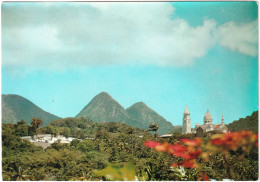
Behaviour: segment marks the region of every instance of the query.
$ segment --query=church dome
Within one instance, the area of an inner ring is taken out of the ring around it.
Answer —
[[[204,119],[208,120],[212,120],[212,117],[210,113],[208,112],[207,111],[204,117]]]
[[[208,110],[207,111],[204,117],[204,124],[212,124],[212,120],[213,120],[211,115]]]

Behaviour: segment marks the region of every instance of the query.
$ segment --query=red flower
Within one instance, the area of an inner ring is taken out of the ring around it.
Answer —
[[[203,176],[203,180],[206,181],[210,181],[210,180],[206,173],[204,173]]]
[[[169,148],[171,145],[167,143],[165,143],[163,144],[158,145],[154,148],[158,151],[165,152],[168,152]]]
[[[183,143],[188,145],[189,146],[197,146],[201,144],[202,143],[202,139],[201,139],[197,137],[196,136],[195,140],[187,139],[181,139],[180,141]]]
[[[183,157],[184,153],[187,152],[187,147],[184,146],[177,143],[176,143],[173,145],[169,146],[169,150],[168,151],[169,153],[174,155],[178,157]]]
[[[201,178],[201,172],[200,172],[198,173],[197,174],[197,181],[202,181],[200,180],[206,181],[210,181],[210,179],[209,178],[205,172],[202,172],[203,174]]]
[[[189,153],[189,158],[191,159],[195,159],[199,158],[202,153],[202,151],[200,148],[196,150]]]
[[[183,161],[181,165],[182,166],[188,168],[197,168],[198,166],[196,161],[194,160],[186,160],[188,161]]]
[[[211,143],[215,145],[221,145],[225,142],[220,138],[218,138],[210,140]]]
[[[178,163],[173,163],[171,166],[175,168],[176,167],[178,167]]]
[[[258,147],[258,132],[255,136],[255,142],[256,140],[255,146]]]
[[[201,157],[202,153],[202,152],[201,148],[198,148],[198,144],[199,146],[202,142],[202,140],[198,138],[194,139],[196,140],[184,139],[180,140],[187,145],[189,146],[185,146],[178,143],[176,143],[173,145],[171,145],[167,143],[160,144],[160,143],[152,141],[149,141],[145,142],[145,145],[158,151],[168,152],[168,153],[177,157],[181,157],[185,160],[184,161],[177,163],[172,164],[173,167],[182,166],[186,168],[197,168],[198,166],[196,159]]]
[[[226,151],[231,150],[235,150],[240,146],[245,146],[253,144],[255,144],[259,141],[256,140],[258,139],[257,135],[250,131],[239,131],[241,132],[226,133],[228,134],[213,135],[211,140],[210,141],[211,144],[219,147],[221,150]]]
[[[153,141],[147,141],[143,144],[146,146],[150,148],[154,148],[159,145],[162,145],[160,143]]]
[[[172,165],[172,167],[182,166],[186,168],[199,168],[200,163],[197,162],[197,159],[202,159],[198,161],[208,161],[210,153],[215,153],[219,152],[226,153],[230,150],[237,150],[238,147],[242,147],[242,151],[246,152],[252,148],[250,147],[254,145],[258,146],[258,134],[254,134],[253,132],[249,131],[241,131],[239,132],[229,132],[225,134],[217,134],[212,136],[210,142],[206,145],[201,145],[203,141],[198,137],[193,140],[189,139],[182,139],[179,141],[183,144],[176,143],[172,145],[168,143],[163,143],[163,144],[153,141],[149,141],[145,142],[145,145],[158,151],[167,152],[172,155],[183,158],[182,162],[174,163]],[[207,174],[202,171],[197,174],[197,179],[200,180],[209,181]],[[201,147],[206,147],[205,149],[209,150],[209,152],[203,152]]]
[[[164,152],[168,152],[170,154],[174,155],[178,157],[182,157],[186,158],[188,157],[187,154],[187,147],[184,146],[177,143],[173,145],[171,145],[167,143],[162,144],[157,142],[151,141],[146,141],[148,142],[143,143],[150,148],[153,148],[158,151]]]

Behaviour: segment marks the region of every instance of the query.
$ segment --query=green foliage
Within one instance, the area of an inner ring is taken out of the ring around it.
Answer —
[[[180,133],[181,135],[182,131],[182,126],[173,126],[173,128],[171,132],[172,133]]]
[[[103,176],[106,180],[119,181],[134,181],[135,179],[136,174],[135,173],[135,168],[133,164],[129,163],[125,164],[121,164],[108,165],[106,168],[96,172],[98,175]]]
[[[89,116],[92,119],[97,122],[106,122],[106,121],[110,122],[121,121],[125,121],[125,119],[128,119],[128,116],[124,108],[107,93],[106,92],[102,92],[93,98],[86,107],[85,107],[78,113],[76,117],[85,117]]]
[[[2,95],[2,113],[4,113],[2,116],[2,122],[5,123],[12,123],[14,124],[22,119],[23,119],[27,122],[28,126],[32,117],[42,118],[45,122],[44,124],[48,124],[48,123],[53,120],[58,119],[60,118],[56,116],[47,112],[46,112],[37,106],[27,99],[18,95],[10,94],[6,94]]]
[[[62,135],[67,138],[70,136],[70,129],[65,127],[64,127],[60,133]]]
[[[177,168],[172,168],[173,173],[175,176],[175,180],[178,181],[196,181],[197,171],[196,169],[186,169],[181,166]]]
[[[40,127],[43,123],[43,120],[40,118],[36,118],[34,117],[30,120],[32,121],[30,122],[32,127],[33,127],[34,130],[37,135],[38,132],[39,125]]]
[[[239,120],[234,121],[231,123],[227,125],[228,129],[231,131],[232,131],[249,130],[254,132],[257,133],[258,131],[258,111],[254,111],[256,112],[253,112],[251,116],[248,116],[244,118],[240,118]]]
[[[178,133],[173,133],[173,135],[167,139],[166,139],[168,143],[174,143],[179,141],[180,139],[185,138],[190,139],[194,139],[195,137],[195,135],[193,134],[183,134],[176,132]]]
[[[51,134],[53,136],[54,135],[58,135],[56,133],[57,131],[55,127],[51,125],[47,125],[46,127],[41,129],[41,132],[43,132],[43,131],[48,134]]]
[[[2,124],[2,161],[3,171],[2,175],[4,180],[28,180],[65,181],[74,180],[78,181],[83,180],[134,180],[136,179],[144,181],[152,180],[155,181],[174,181],[187,180],[192,181],[196,180],[197,171],[193,169],[170,168],[171,164],[179,161],[179,159],[167,154],[154,151],[143,145],[146,140],[157,140],[153,135],[142,130],[127,125],[123,123],[112,122],[104,123],[96,123],[85,118],[66,118],[54,121],[45,127],[39,128],[39,133],[48,133],[53,135],[62,134],[65,136],[76,136],[79,131],[85,135],[79,139],[75,139],[69,144],[64,144],[57,142],[53,144],[44,150],[42,147],[37,147],[31,143],[20,139],[26,132],[26,126],[30,134],[30,127],[22,121],[15,124]],[[230,157],[230,163],[233,174],[235,180],[256,180],[258,177],[258,153],[257,149],[252,149],[245,157],[242,161],[235,160],[240,154],[240,150],[229,153]],[[229,177],[224,169],[225,162],[222,154],[215,154],[210,157],[210,161],[204,164],[203,169],[212,179],[221,180]],[[173,143],[177,142],[182,138],[195,138],[192,134],[183,135],[175,132],[171,138],[157,138],[158,142],[162,143],[166,142]],[[209,138],[204,138],[205,143]]]
[[[28,136],[29,132],[28,129],[29,131],[29,127],[24,120],[19,121],[21,122],[16,122],[18,123],[14,125],[15,127],[15,135],[18,136]]]
[[[104,169],[107,165],[109,156],[107,155],[110,155],[105,152],[93,151],[89,151],[91,152],[86,152],[85,155],[86,159],[88,162],[88,166],[92,169]]]
[[[90,118],[86,118],[80,117],[82,118],[66,118],[58,120],[52,121],[50,124],[43,128],[41,128],[41,131],[47,133],[52,134],[54,129],[56,129],[59,134],[63,134],[65,136],[64,134],[75,137],[83,139],[87,136],[90,137],[104,138],[109,133],[126,133],[128,134],[133,133],[137,133],[141,134],[146,132],[142,129],[135,128],[125,124],[124,123],[116,122],[99,123],[93,122]]]
[[[128,116],[129,114],[130,119],[126,121],[126,123],[132,126],[133,126],[146,129],[146,131],[149,127],[150,123],[158,124],[159,126],[158,132],[159,134],[163,134],[171,132],[172,128],[173,128],[172,124],[165,119],[153,110],[146,105],[146,104],[142,102],[139,102],[132,105],[132,106],[126,109]]]
[[[75,137],[80,139],[84,139],[85,138],[85,134],[83,130],[77,130],[75,134]]]
[[[134,104],[126,110],[115,100],[106,92],[102,92],[96,96],[77,114],[76,118],[83,117],[89,117],[93,120],[97,122],[120,122],[125,123],[129,125],[147,130],[150,122],[152,122],[160,125],[160,127],[157,132],[161,134],[170,132],[173,127],[171,123],[167,121],[161,116],[143,103],[144,102],[139,102]],[[110,132],[114,132],[113,130],[117,128],[111,128]],[[81,125],[77,127],[86,129]]]

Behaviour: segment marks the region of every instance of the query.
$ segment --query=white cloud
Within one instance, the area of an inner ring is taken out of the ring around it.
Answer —
[[[242,28],[232,24],[225,24],[217,28],[215,20],[204,20],[203,25],[194,27],[190,26],[186,20],[182,19],[170,19],[175,9],[170,3],[136,3],[46,3],[25,3],[18,6],[14,3],[3,4],[2,13],[2,60],[3,66],[15,66],[19,65],[28,66],[32,68],[39,68],[64,69],[73,67],[95,65],[124,64],[133,64],[138,63],[153,64],[161,66],[184,66],[192,64],[195,59],[202,57],[214,46],[215,42],[219,40],[221,45],[241,52],[247,54],[257,41],[254,36],[248,35],[242,40],[240,34],[231,40],[235,39],[236,45],[229,43],[229,29],[234,30]],[[250,27],[244,26],[242,33],[247,34],[253,29],[257,29],[253,23]],[[248,55],[256,55],[254,51]],[[248,43],[254,41],[252,45]]]
[[[258,52],[258,22],[256,19],[255,21],[248,23],[240,24],[232,22],[228,22],[220,26],[216,31],[215,35],[217,40],[218,40],[219,44],[230,49],[234,51],[237,51],[243,54],[251,56],[257,56]]]

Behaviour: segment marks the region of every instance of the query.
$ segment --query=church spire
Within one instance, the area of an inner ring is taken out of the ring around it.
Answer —
[[[224,118],[222,113],[222,117],[221,124],[224,125]]]
[[[184,116],[186,114],[190,114],[189,110],[188,109],[187,104],[184,111]]]

